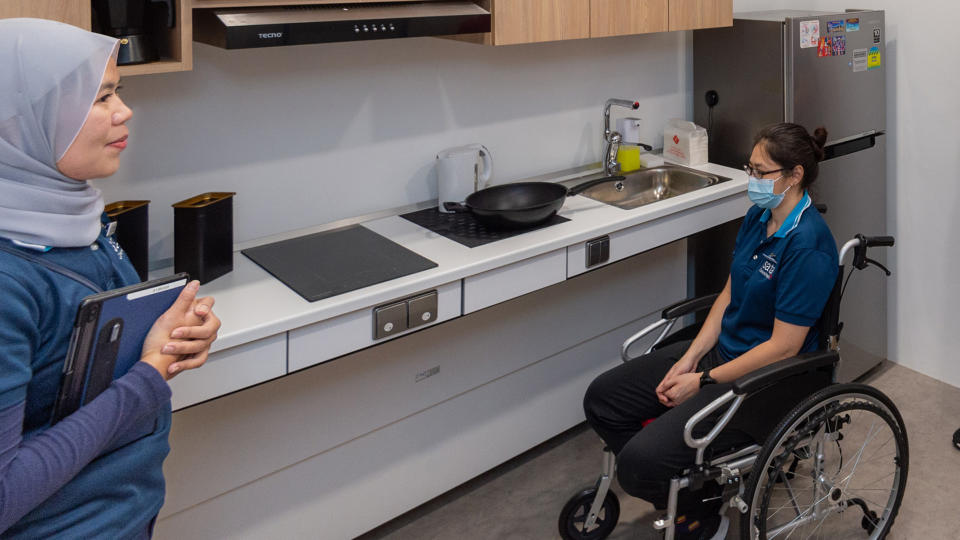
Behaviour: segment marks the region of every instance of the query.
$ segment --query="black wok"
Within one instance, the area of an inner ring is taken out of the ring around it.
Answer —
[[[445,210],[456,212],[471,212],[482,224],[496,228],[518,228],[531,227],[547,221],[562,207],[566,197],[575,195],[596,185],[611,181],[624,180],[623,176],[611,176],[585,182],[569,188],[557,183],[545,182],[522,182],[497,185],[470,194],[463,203],[444,203]]]

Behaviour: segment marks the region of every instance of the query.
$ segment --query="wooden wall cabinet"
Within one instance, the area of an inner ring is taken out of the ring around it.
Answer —
[[[733,13],[732,0],[669,0],[669,31],[729,26],[733,25]]]
[[[119,67],[121,76],[127,76],[178,71],[187,71],[192,69],[192,9],[191,0],[175,0],[176,20],[175,27],[167,31],[166,42],[161,44],[162,55],[160,61],[144,64]],[[90,0],[1,0],[0,5],[0,18],[27,17],[50,19],[67,23],[88,30],[92,29],[92,9]]]
[[[668,0],[591,0],[590,23],[590,35],[594,38],[613,36],[660,32],[668,30]]]
[[[491,12],[493,20],[491,33],[475,36],[454,38],[494,45],[508,45],[572,39],[595,38],[732,25],[732,0],[474,0],[480,5]],[[202,3],[210,0],[194,0]]]

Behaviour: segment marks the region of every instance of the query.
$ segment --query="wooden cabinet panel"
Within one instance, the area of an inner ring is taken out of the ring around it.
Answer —
[[[732,0],[670,0],[669,13],[669,30],[685,30],[726,26],[731,26],[733,22],[733,11]]]
[[[161,48],[161,60],[154,62],[136,65],[120,66],[120,73],[122,77],[145,74],[179,71],[187,71],[192,69],[192,7],[191,0],[175,0],[175,12],[177,19],[175,27],[166,31],[165,42]],[[0,0],[0,18],[29,17],[56,20],[77,26],[87,30],[92,30],[92,9],[90,0]]]
[[[668,0],[591,0],[590,21],[590,33],[593,38],[612,36],[648,33],[666,31],[668,27]]]
[[[493,24],[493,45],[503,45],[586,38],[590,37],[590,0],[492,0]]]
[[[0,4],[0,18],[6,18],[29,17],[55,20],[67,23],[87,30],[91,30],[91,7],[90,0],[48,0],[10,1],[3,0]]]

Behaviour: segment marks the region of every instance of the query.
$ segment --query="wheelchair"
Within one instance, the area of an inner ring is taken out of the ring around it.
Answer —
[[[719,482],[721,525],[713,539],[724,539],[731,524],[725,513],[731,507],[740,512],[740,539],[809,538],[884,538],[893,524],[903,497],[909,464],[907,432],[901,415],[891,400],[878,389],[862,384],[836,382],[840,334],[839,309],[844,287],[844,258],[851,250],[855,253],[847,280],[856,271],[875,264],[890,276],[889,270],[867,256],[867,248],[894,245],[894,237],[866,237],[859,234],[841,247],[839,274],[820,321],[821,349],[771,364],[734,381],[732,389],[689,418],[684,427],[684,442],[696,452],[694,466],[671,479],[666,514],[652,524],[668,540],[674,540],[678,493],[684,489],[698,490],[708,482]],[[616,470],[616,455],[604,447],[603,470],[595,485],[579,492],[566,503],[559,517],[559,531],[562,539],[595,540],[606,538],[615,528],[620,513],[618,497],[609,489]],[[670,343],[693,338],[699,328],[693,324],[671,334],[676,323],[712,306],[717,294],[673,304],[662,312],[662,319],[631,336],[621,345],[621,360],[630,362],[629,349],[640,339],[659,331],[653,343],[643,354]],[[751,436],[764,444],[751,444],[745,447],[717,449],[710,446],[719,433],[736,418],[750,417],[753,411],[761,411]],[[695,437],[695,428],[708,417],[716,422],[703,437]]]

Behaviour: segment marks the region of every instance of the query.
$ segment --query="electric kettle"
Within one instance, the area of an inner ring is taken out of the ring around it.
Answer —
[[[471,144],[443,150],[437,154],[438,199],[440,212],[449,213],[444,207],[445,202],[461,203],[472,193],[486,187],[491,177],[493,165],[492,156],[489,150],[483,144]]]

